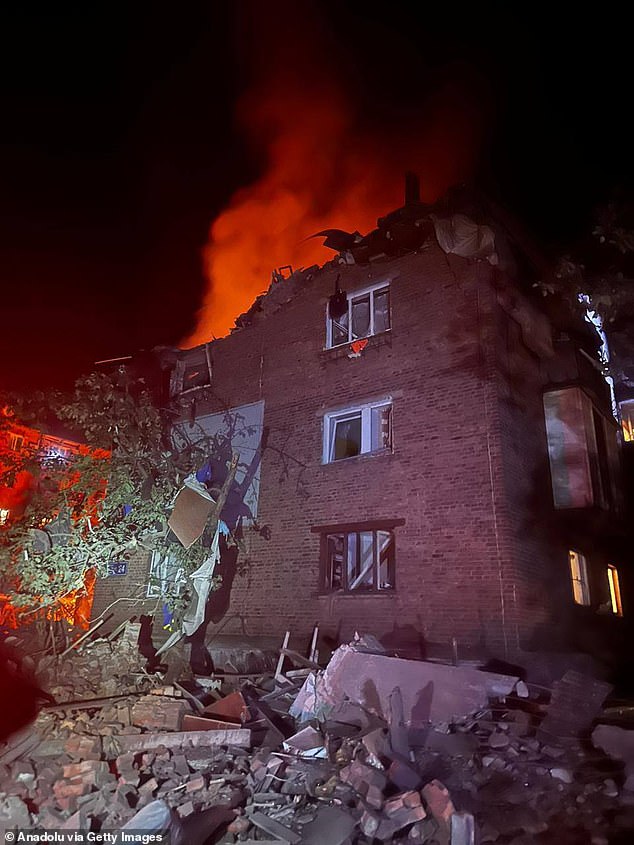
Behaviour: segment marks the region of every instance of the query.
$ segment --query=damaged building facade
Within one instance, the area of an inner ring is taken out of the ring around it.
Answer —
[[[209,600],[209,631],[279,639],[289,629],[296,644],[307,640],[316,624],[326,642],[347,641],[356,630],[370,630],[386,642],[407,642],[424,654],[429,644],[457,641],[459,648],[508,658],[538,648],[587,650],[590,639],[607,641],[619,635],[627,621],[627,545],[620,518],[619,437],[608,388],[596,359],[597,337],[593,328],[564,303],[542,296],[534,283],[543,277],[540,259],[489,209],[447,198],[433,207],[421,203],[411,185],[406,203],[365,237],[332,230],[322,234],[338,256],[324,266],[278,275],[228,336],[189,350],[163,353],[163,366],[170,370],[170,399],[180,416],[174,434],[185,442],[203,431],[222,434],[241,460],[222,518],[240,540],[237,547],[225,544],[217,571],[223,582]],[[103,580],[96,593],[97,608],[126,592],[126,576]],[[129,575],[148,581],[148,561],[132,561]],[[223,461],[212,469],[222,482]]]

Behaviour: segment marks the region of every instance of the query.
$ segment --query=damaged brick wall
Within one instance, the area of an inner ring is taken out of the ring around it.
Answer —
[[[463,647],[510,657],[538,639],[555,644],[555,629],[572,610],[566,543],[549,529],[552,510],[542,399],[548,360],[553,354],[550,322],[488,262],[460,259],[429,244],[417,253],[364,266],[332,264],[296,274],[275,284],[245,320],[246,326],[209,345],[213,375],[212,388],[187,394],[182,417],[189,418],[191,401],[197,417],[264,400],[264,425],[268,438],[262,457],[258,522],[271,532],[245,531],[248,565],[233,581],[229,608],[216,616],[209,632],[279,637],[290,628],[295,648],[307,641],[315,623],[332,642],[349,639],[356,630],[367,630],[424,653],[426,643],[450,643],[454,636]],[[320,538],[314,527],[389,519],[406,521],[396,529],[396,590],[372,594],[320,594]],[[393,444],[391,453],[366,454],[328,464],[322,463],[324,413],[385,398],[393,403]],[[391,331],[370,338],[358,357],[350,357],[349,345],[326,350],[326,305],[337,284],[349,293],[390,282]],[[127,578],[110,578],[98,585],[95,611],[147,578],[148,559],[133,557]],[[122,601],[116,614],[127,612]]]
[[[223,630],[241,630],[241,619],[250,634],[268,634],[290,628],[294,636],[307,637],[317,621],[323,633],[344,638],[369,627],[381,636],[410,626],[428,641],[458,641],[499,652],[517,635],[510,627],[503,633],[500,556],[507,570],[513,566],[507,514],[493,512],[490,483],[492,461],[494,476],[501,477],[501,447],[495,424],[494,361],[483,354],[482,299],[491,290],[489,265],[447,256],[435,246],[425,252],[369,267],[324,268],[276,311],[266,302],[251,326],[213,344],[214,393],[230,406],[264,399],[268,446],[263,456],[259,522],[271,527],[271,539],[250,535],[250,571],[235,581],[229,613],[237,616]],[[405,525],[396,529],[396,591],[377,595],[319,595],[319,539],[311,527],[376,519],[405,518]],[[351,359],[340,349],[324,350],[326,303],[339,273],[341,287],[350,292],[391,278],[392,332],[371,339],[361,357]],[[366,455],[322,465],[322,427],[324,412],[385,396],[393,398],[393,454]],[[219,410],[220,402],[197,405],[198,415]],[[502,583],[508,606],[513,584],[510,577]],[[280,299],[284,285],[293,286],[293,279],[273,291]]]

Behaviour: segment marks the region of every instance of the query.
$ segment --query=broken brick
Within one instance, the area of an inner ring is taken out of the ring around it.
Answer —
[[[455,811],[455,808],[446,787],[438,780],[433,780],[422,788],[421,792],[430,813],[438,824],[438,833],[440,845],[447,845],[450,840],[450,825],[451,817]]]

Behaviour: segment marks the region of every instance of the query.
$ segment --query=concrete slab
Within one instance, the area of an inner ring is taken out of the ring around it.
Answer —
[[[485,707],[490,696],[504,696],[511,693],[520,678],[481,671],[472,667],[452,666],[359,652],[351,645],[338,648],[324,672],[308,677],[290,709],[290,714],[301,720],[327,717],[335,704],[347,699],[361,703],[364,708],[388,721],[390,714],[390,696],[396,687],[400,687],[403,707],[403,718],[407,724],[446,723],[464,717]]]

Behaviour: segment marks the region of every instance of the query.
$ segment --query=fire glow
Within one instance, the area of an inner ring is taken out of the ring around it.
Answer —
[[[331,80],[308,81],[277,73],[246,94],[238,106],[238,118],[252,147],[265,155],[262,175],[256,182],[235,192],[228,204],[212,224],[204,256],[204,271],[208,283],[194,332],[181,343],[184,349],[227,334],[238,315],[249,308],[256,296],[268,288],[273,268],[291,264],[294,270],[325,262],[334,256],[310,235],[329,227],[365,233],[375,227],[377,217],[401,205],[404,171],[412,170],[421,176],[421,200],[432,203],[449,187],[470,176],[480,145],[483,124],[481,104],[466,82],[446,81],[419,113],[398,125],[381,126],[364,124],[347,94]]]

